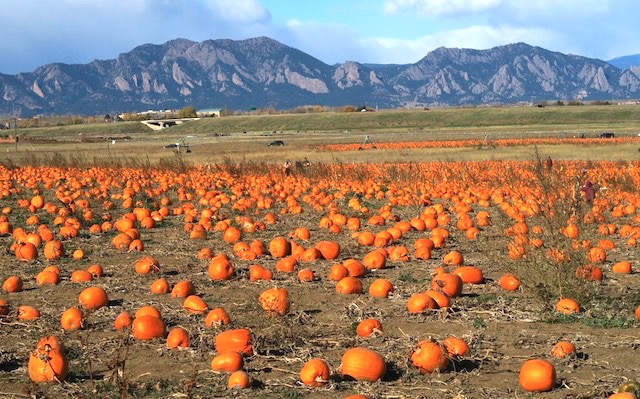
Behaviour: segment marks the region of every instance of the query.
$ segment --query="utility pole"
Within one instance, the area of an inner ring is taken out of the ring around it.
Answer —
[[[16,153],[18,149],[19,136],[18,138],[17,129],[17,118],[14,118],[14,129],[15,145],[15,149]]]

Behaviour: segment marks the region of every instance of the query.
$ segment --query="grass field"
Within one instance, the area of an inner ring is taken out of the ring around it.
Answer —
[[[640,106],[550,106],[543,108],[532,107],[470,108],[384,111],[360,113],[330,113],[234,116],[204,119],[179,125],[162,131],[153,131],[138,122],[127,122],[26,129],[17,132],[21,139],[17,146],[12,143],[0,143],[0,151],[5,157],[5,162],[20,163],[46,162],[52,158],[71,164],[157,162],[172,162],[176,152],[163,148],[168,143],[187,142],[193,152],[184,156],[184,161],[194,164],[221,162],[226,159],[235,161],[277,163],[287,158],[300,159],[306,156],[315,162],[393,162],[401,160],[415,162],[427,160],[529,160],[537,149],[523,141],[521,146],[473,148],[439,148],[333,153],[318,150],[318,146],[334,143],[362,143],[367,135],[373,143],[465,140],[496,140],[504,138],[536,139],[541,138],[596,137],[601,131],[613,131],[620,137],[635,138],[640,132]],[[604,140],[586,145],[539,145],[537,151],[557,159],[637,160],[640,153],[634,140],[614,144]],[[285,141],[285,147],[268,148],[266,144],[275,139]],[[116,138],[116,145],[111,145],[111,138]]]

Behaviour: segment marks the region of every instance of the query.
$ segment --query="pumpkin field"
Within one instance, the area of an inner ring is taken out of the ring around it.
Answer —
[[[640,391],[640,264],[637,242],[640,237],[640,138],[631,133],[611,139],[577,139],[552,132],[487,141],[486,136],[450,139],[442,132],[437,142],[407,134],[360,130],[357,135],[286,132],[284,148],[268,149],[264,144],[273,138],[250,132],[230,134],[234,144],[222,147],[217,136],[193,146],[193,153],[170,152],[158,144],[171,141],[157,133],[132,134],[127,142],[113,145],[129,154],[146,153],[132,161],[95,159],[96,143],[73,143],[70,155],[55,155],[64,148],[60,141],[0,144],[0,152],[12,153],[0,166],[0,398],[451,398],[634,398]],[[284,171],[280,160],[308,157],[312,164]],[[588,180],[598,185],[593,202],[586,201],[583,183]],[[362,133],[371,134],[375,146],[361,144]]]

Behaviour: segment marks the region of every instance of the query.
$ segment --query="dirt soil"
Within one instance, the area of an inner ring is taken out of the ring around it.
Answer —
[[[359,259],[372,248],[359,246],[346,229],[336,234],[318,226],[322,215],[306,207],[300,215],[280,215],[278,222],[254,233],[244,233],[244,241],[259,239],[266,243],[301,226],[308,226],[312,235],[309,242],[299,242],[306,248],[321,240],[336,240],[342,245],[339,260],[322,260],[298,266],[312,268],[319,280],[311,283],[299,283],[294,274],[276,273],[272,282],[249,282],[248,267],[257,263],[273,270],[276,260],[267,254],[249,262],[233,256],[231,245],[222,240],[222,232],[210,231],[206,240],[192,240],[183,228],[182,216],[169,216],[153,229],[141,230],[145,251],[118,251],[110,244],[115,232],[90,235],[85,225],[79,237],[64,241],[67,256],[54,263],[61,268],[61,282],[54,286],[37,286],[33,276],[49,263],[42,257],[34,262],[18,262],[9,248],[14,240],[9,236],[0,237],[0,279],[17,273],[25,282],[24,292],[0,295],[10,303],[11,313],[0,319],[0,397],[75,398],[201,398],[224,397],[271,398],[340,398],[357,392],[379,398],[605,398],[627,380],[640,380],[640,332],[627,303],[610,316],[609,325],[598,305],[611,312],[618,298],[639,298],[640,274],[614,275],[609,267],[615,258],[632,260],[637,270],[637,249],[625,246],[621,238],[611,236],[617,245],[604,269],[605,277],[597,290],[609,301],[585,304],[585,312],[571,318],[558,318],[549,304],[536,299],[526,288],[511,294],[498,287],[497,279],[510,268],[501,237],[506,221],[500,221],[497,207],[492,208],[493,225],[484,228],[476,241],[468,240],[452,226],[446,248],[435,249],[431,259],[389,263],[387,268],[363,276],[364,295],[337,295],[334,282],[327,279],[329,266],[348,258]],[[223,307],[233,320],[228,328],[248,328],[253,332],[255,355],[246,359],[245,369],[255,381],[251,390],[229,391],[226,387],[227,375],[212,373],[209,364],[215,353],[213,342],[220,329],[205,329],[203,316],[185,312],[181,299],[149,293],[149,284],[162,275],[172,284],[184,279],[191,280],[210,308]],[[432,270],[441,265],[444,254],[455,249],[464,254],[466,264],[478,266],[484,271],[485,283],[465,286],[462,296],[453,300],[452,308],[419,315],[408,315],[405,303],[412,294],[429,289]],[[113,321],[122,310],[133,314],[141,305],[157,305],[168,328],[182,326],[190,333],[191,347],[183,350],[168,350],[163,339],[141,342],[113,329]],[[30,351],[42,335],[59,334],[67,348],[71,372],[65,384],[31,384],[26,370]],[[448,336],[464,338],[472,351],[447,371],[422,375],[408,361],[412,349],[419,340],[431,338],[441,341]],[[336,372],[343,352],[356,345],[376,349],[387,361],[387,371],[382,381],[372,383],[342,380]],[[109,295],[109,305],[87,315],[84,330],[63,332],[58,321],[63,310],[76,305],[79,292],[88,285],[101,285]],[[528,394],[518,386],[518,370],[525,360],[533,358],[549,359],[557,369],[557,385],[551,392]],[[334,371],[332,380],[323,388],[307,388],[298,381],[298,374],[305,361],[315,356],[325,359]],[[197,251],[204,247],[231,256],[236,276],[228,282],[213,282],[207,275],[208,260],[197,259]],[[283,317],[267,317],[256,300],[263,290],[276,286],[289,289],[292,310]],[[383,333],[370,339],[357,338],[354,329],[360,320],[373,316],[382,321]],[[380,276],[393,282],[396,292],[388,299],[374,299],[365,292],[370,283]],[[88,283],[72,283],[69,278],[72,271],[100,263],[107,275]],[[144,255],[154,256],[160,263],[160,273],[144,276],[135,274],[133,263]],[[551,346],[561,338],[574,342],[578,355],[559,360],[550,356]],[[43,313],[38,321],[17,321],[15,310],[19,305],[33,305]],[[416,239],[429,234],[412,229],[394,244],[412,247]],[[401,207],[396,215],[405,220],[419,214],[424,207]],[[18,209],[8,216],[15,226],[21,225],[27,213]],[[82,247],[87,257],[73,261],[69,253]],[[389,220],[385,226],[362,226],[375,232],[392,226]],[[611,319],[626,319],[622,329],[612,325]],[[16,207],[14,199],[3,198],[0,205]],[[39,210],[43,221],[50,217]],[[124,210],[113,210],[113,217]]]

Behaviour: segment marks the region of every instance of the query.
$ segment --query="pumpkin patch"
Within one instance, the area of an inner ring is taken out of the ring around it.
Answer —
[[[635,376],[629,354],[634,346],[628,340],[640,325],[636,239],[640,233],[638,160],[625,163],[557,159],[558,171],[541,169],[536,161],[492,160],[478,161],[317,163],[288,175],[273,163],[183,164],[179,167],[95,166],[90,168],[0,165],[0,281],[0,329],[7,342],[0,351],[0,377],[9,384],[1,390],[19,395],[35,383],[72,381],[79,396],[92,396],[92,389],[128,389],[138,395],[213,397],[234,395],[261,396],[352,395],[367,389],[379,396],[427,397],[436,390],[445,397],[525,396],[530,392],[549,392],[549,397],[600,396]],[[379,151],[417,151],[421,148],[462,147],[471,151],[483,143],[472,140],[380,142]],[[587,205],[574,183],[584,172],[605,188]],[[351,143],[313,146],[316,151],[360,151]],[[38,395],[56,397],[56,384],[38,384]],[[546,146],[561,145],[556,138],[525,139],[526,143]],[[497,147],[523,145],[515,139],[493,140]],[[618,367],[591,385],[584,383],[613,365]],[[610,325],[623,331],[602,339]]]

